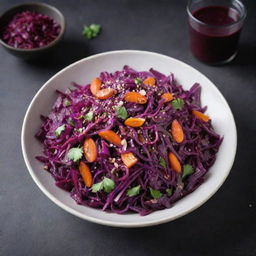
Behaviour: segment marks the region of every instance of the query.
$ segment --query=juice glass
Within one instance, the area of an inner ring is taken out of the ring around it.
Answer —
[[[222,64],[231,61],[236,55],[239,38],[246,14],[246,9],[242,2],[238,0],[189,0],[187,8],[189,23],[189,27],[190,47],[193,55],[198,59],[203,62],[211,64]]]

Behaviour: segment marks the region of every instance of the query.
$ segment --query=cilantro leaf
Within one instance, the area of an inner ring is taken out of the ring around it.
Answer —
[[[179,98],[175,99],[171,102],[174,109],[177,110],[181,110],[183,108],[184,104],[184,100]]]
[[[140,185],[136,186],[132,188],[131,188],[127,191],[127,195],[130,197],[137,195],[140,193]]]
[[[73,121],[70,117],[68,120],[68,123],[72,126],[76,125],[75,124],[74,119]]]
[[[71,105],[71,102],[69,100],[65,99],[63,103],[64,106],[67,107]]]
[[[73,160],[75,162],[82,158],[83,154],[83,149],[79,147],[75,148],[71,148],[68,153],[67,155],[68,159]]]
[[[93,115],[94,115],[92,111],[88,112],[84,117],[83,115],[84,120],[88,121],[92,121],[93,117]]]
[[[124,120],[127,119],[128,115],[128,113],[125,107],[123,106],[118,106],[117,105],[116,110],[117,117]]]
[[[103,181],[101,181],[101,182],[93,184],[92,188],[92,192],[95,193],[103,189]]]
[[[166,162],[163,157],[160,157],[159,162],[160,165],[164,168],[166,168],[167,167]]]
[[[194,171],[194,170],[192,166],[188,164],[186,165],[184,165],[183,168],[183,172],[182,179],[183,179],[189,175],[195,172]]]
[[[135,84],[139,85],[140,84],[142,83],[142,79],[139,78],[135,78],[134,80]]]
[[[106,177],[104,177],[103,182],[104,191],[108,193],[112,191],[113,190],[115,186],[115,182],[113,180]]]
[[[104,189],[104,191],[108,193],[112,191],[113,190],[115,186],[115,182],[113,180],[106,177],[104,177],[104,178],[101,182],[97,183],[95,183],[92,187],[92,192],[96,193],[97,192],[103,189]]]
[[[101,29],[101,26],[98,24],[92,24],[88,26],[86,25],[85,24],[82,32],[82,33],[87,39],[91,39],[96,37],[99,33]]]
[[[166,188],[166,191],[169,197],[170,196],[171,196],[173,192],[173,189],[172,188],[168,188],[167,190]]]
[[[59,134],[63,133],[61,132],[65,130],[65,124],[64,124],[60,126],[55,130],[55,134],[57,137],[61,135]]]
[[[152,189],[153,188],[150,188],[150,192],[151,196],[155,199],[158,199],[162,197],[162,193],[160,191]]]

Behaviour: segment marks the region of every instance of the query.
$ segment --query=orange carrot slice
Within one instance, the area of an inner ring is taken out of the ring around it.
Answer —
[[[97,78],[93,79],[90,85],[90,90],[93,95],[96,96],[96,93],[100,90],[102,82],[100,78]]]
[[[121,140],[120,136],[113,131],[111,130],[105,130],[107,131],[102,131],[98,133],[99,136],[108,141],[111,143],[116,144],[114,145],[120,146],[121,144]]]
[[[92,185],[92,175],[89,168],[85,163],[81,161],[79,165],[79,170],[84,182],[86,187],[91,187]]]
[[[133,153],[129,152],[127,153],[123,153],[121,154],[121,158],[124,164],[129,168],[136,164],[138,160],[134,155]]]
[[[175,172],[180,173],[181,171],[181,165],[177,157],[171,152],[170,152],[168,156],[169,158],[169,163],[171,167]]]
[[[97,92],[95,96],[99,99],[106,99],[114,95],[115,93],[116,95],[116,90],[111,88],[105,88],[103,89],[102,89]]]
[[[179,122],[175,119],[175,121],[174,119],[171,125],[171,133],[173,137],[173,138],[177,143],[181,143],[184,139],[184,133],[182,127]]]
[[[92,138],[88,138],[86,139],[85,140],[83,146],[84,155],[86,160],[89,162],[94,162],[96,160],[97,156],[97,148],[95,143],[93,139]]]
[[[147,77],[143,82],[145,85],[154,86],[155,86],[156,82],[155,78],[151,77]]]
[[[140,127],[144,124],[145,120],[144,118],[139,118],[131,117],[127,119],[126,119],[124,123],[126,126],[135,127]]]
[[[209,116],[206,115],[201,112],[196,110],[192,110],[192,114],[198,118],[205,122],[208,122],[210,120]]]
[[[145,104],[147,102],[147,98],[141,94],[137,92],[129,92],[127,93],[126,93],[124,97],[125,101],[135,103],[141,104]]]
[[[163,98],[165,103],[168,102],[172,101],[173,99],[173,95],[170,93],[165,93],[161,95],[161,98]]]
[[[141,143],[145,143],[146,141],[144,137],[142,137],[144,136],[140,134],[138,135],[138,139]]]

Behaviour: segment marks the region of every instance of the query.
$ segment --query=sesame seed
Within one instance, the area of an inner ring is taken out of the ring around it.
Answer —
[[[140,94],[144,96],[146,95],[146,91],[143,89],[139,91]]]

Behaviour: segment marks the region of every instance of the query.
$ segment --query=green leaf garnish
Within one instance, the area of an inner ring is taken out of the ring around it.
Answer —
[[[60,126],[55,130],[55,134],[57,137],[60,136],[61,132],[65,130],[65,124],[64,124]]]
[[[183,172],[182,179],[183,179],[189,175],[195,172],[194,171],[194,170],[192,166],[188,164],[187,164],[183,166]]]
[[[82,158],[83,154],[83,149],[79,147],[75,148],[71,148],[68,153],[67,155],[68,159],[73,160],[75,162]]]
[[[158,199],[162,197],[162,193],[160,191],[152,189],[153,188],[150,188],[150,192],[151,196],[155,199]]]
[[[112,191],[113,190],[115,186],[115,182],[113,180],[106,177],[104,177],[104,178],[101,182],[97,183],[92,186],[92,192],[94,192],[94,193],[99,191],[103,189],[104,189],[104,191],[108,193]]]
[[[71,126],[75,126],[75,124],[74,120],[70,119],[68,121]]]
[[[142,79],[139,78],[135,78],[134,80],[135,84],[139,85],[140,84],[142,83]]]
[[[171,103],[174,109],[177,110],[181,110],[183,108],[184,104],[184,100],[179,98],[175,99],[171,102]]]
[[[159,164],[164,168],[166,168],[167,167],[166,162],[163,157],[160,157]]]
[[[103,181],[101,181],[101,182],[93,184],[92,188],[92,192],[95,193],[103,189]]]
[[[103,181],[103,183],[104,191],[108,193],[112,191],[113,190],[115,186],[115,182],[113,180],[106,177],[105,177]]]
[[[127,191],[127,195],[130,197],[137,195],[140,193],[140,185],[136,186],[132,188],[131,188]]]
[[[64,106],[67,107],[71,105],[71,102],[69,100],[65,99],[63,103]]]
[[[167,190],[166,188],[166,191],[169,197],[170,196],[171,196],[173,192],[173,189],[172,188],[168,188]]]
[[[118,118],[120,118],[124,120],[127,119],[128,115],[128,113],[125,107],[123,106],[117,106],[116,109],[116,113]]]
[[[98,24],[92,24],[88,26],[86,25],[85,24],[82,32],[83,36],[84,36],[88,39],[91,39],[96,37],[99,33],[101,29],[101,26]]]
[[[93,117],[93,115],[94,115],[92,111],[88,112],[84,117],[83,115],[84,120],[88,121],[92,121]]]

